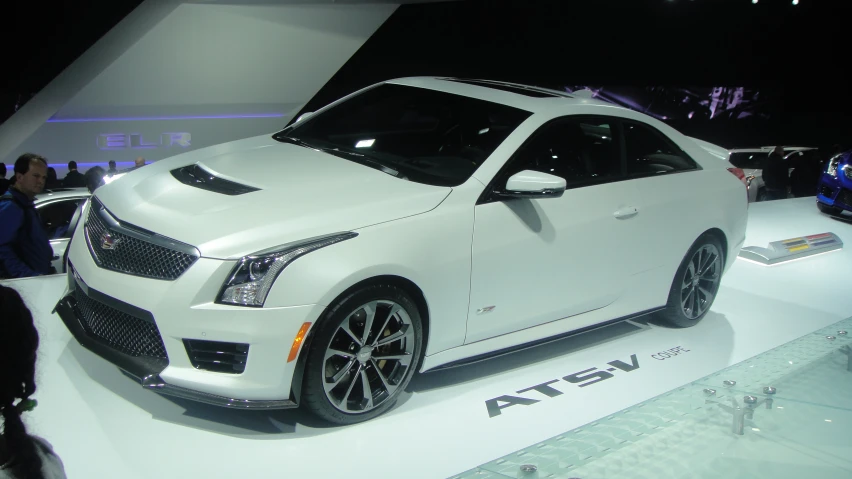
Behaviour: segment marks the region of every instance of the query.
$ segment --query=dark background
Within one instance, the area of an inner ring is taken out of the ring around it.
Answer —
[[[412,75],[439,75],[498,79],[562,89],[570,85],[631,86],[642,95],[662,91],[698,90],[721,86],[742,87],[759,93],[761,115],[743,119],[669,120],[683,132],[730,147],[783,143],[817,145],[852,144],[852,101],[846,65],[849,49],[851,1],[801,0],[799,6],[785,0],[693,0],[549,0],[467,1],[402,6],[373,36],[304,109],[310,111],[366,85],[389,78]],[[1,7],[6,25],[0,32],[7,66],[0,82],[0,122],[7,118],[141,2],[94,0],[75,2],[63,0],[44,4],[18,2]]]
[[[67,0],[29,1],[13,0],[0,5],[0,44],[2,48],[3,67],[0,76],[0,122],[4,121],[15,112],[16,108],[22,106],[137,6],[142,0],[89,0],[75,1]]]

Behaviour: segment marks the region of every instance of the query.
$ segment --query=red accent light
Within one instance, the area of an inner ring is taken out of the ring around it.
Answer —
[[[746,183],[744,171],[740,168],[728,168],[728,172],[729,171],[733,174],[745,184]]]

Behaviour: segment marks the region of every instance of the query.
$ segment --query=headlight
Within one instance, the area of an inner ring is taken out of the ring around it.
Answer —
[[[828,165],[827,169],[827,173],[832,176],[837,177],[837,171],[840,158],[843,155],[836,155],[830,159]]]
[[[282,270],[296,259],[308,253],[327,246],[356,237],[358,233],[346,232],[321,237],[261,252],[242,258],[233,271],[224,285],[217,302],[228,304],[262,307],[275,280]]]

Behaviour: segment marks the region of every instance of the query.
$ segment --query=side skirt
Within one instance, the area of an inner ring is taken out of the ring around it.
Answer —
[[[450,369],[477,363],[547,344],[567,338],[607,327],[615,324],[645,316],[661,310],[665,309],[665,305],[661,307],[650,309],[611,320],[557,335],[486,353],[454,361],[435,367],[423,372],[425,373]]]

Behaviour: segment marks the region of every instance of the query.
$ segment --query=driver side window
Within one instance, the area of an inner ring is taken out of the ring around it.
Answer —
[[[569,189],[583,186],[619,180],[623,178],[620,150],[613,123],[607,119],[597,118],[567,117],[549,123],[540,128],[516,153],[512,161],[509,176],[524,170],[531,170],[550,174],[564,178]]]

